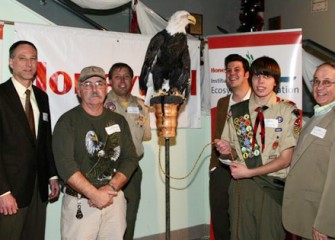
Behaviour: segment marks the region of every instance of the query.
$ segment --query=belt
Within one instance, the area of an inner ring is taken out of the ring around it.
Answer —
[[[65,189],[65,193],[71,196],[76,197],[78,198],[80,195],[80,198],[86,198],[87,200],[87,197],[81,194],[74,190],[70,187],[67,185],[66,185]]]

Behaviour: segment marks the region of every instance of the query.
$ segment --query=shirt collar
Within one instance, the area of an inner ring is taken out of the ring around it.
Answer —
[[[115,101],[119,101],[119,99],[115,92],[112,90],[111,89],[107,96],[107,102],[108,100]],[[136,97],[131,94],[130,93],[128,100],[129,103],[136,102]]]
[[[317,105],[314,106],[314,114],[315,116],[319,116],[325,114],[331,110],[335,105],[335,101],[332,102],[328,104],[323,106]]]
[[[250,87],[247,93],[242,99],[241,101],[244,101],[249,99],[251,94],[251,89]],[[228,101],[232,104],[229,105],[231,105],[238,103],[234,101],[232,97],[233,95],[232,93],[230,96],[230,100]]]
[[[16,90],[19,95],[20,96],[24,96],[25,98],[26,94],[25,93],[28,88],[33,94],[33,92],[32,85],[31,85],[27,88],[24,86],[13,77],[12,76],[12,81],[14,86]]]
[[[257,107],[264,106],[266,105],[267,106],[269,107],[274,104],[277,103],[277,96],[275,92],[273,92],[272,91],[271,96],[268,101],[265,105],[264,104],[259,104],[256,102],[255,95],[254,93],[251,93],[249,105],[250,105],[250,109],[256,109]]]

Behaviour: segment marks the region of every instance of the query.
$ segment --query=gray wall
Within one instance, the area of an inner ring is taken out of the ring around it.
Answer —
[[[55,23],[56,25],[82,28],[97,29],[72,13],[71,10],[65,8],[56,0],[46,0],[46,4],[42,5],[39,0],[18,0],[18,1],[44,17]],[[84,16],[95,21],[102,27],[110,31],[123,32],[129,32],[130,10],[129,5],[125,5],[116,9],[97,11],[93,14],[91,10],[80,9]]]
[[[203,15],[203,25],[204,35],[216,35],[222,33],[216,28],[219,26],[230,32],[235,32],[239,25],[238,17],[239,13],[240,1],[236,0],[183,0],[142,0],[142,2],[161,16],[167,19],[177,10],[185,10]],[[39,0],[18,0],[20,2],[48,19],[58,25],[85,28],[95,28],[82,20],[66,10],[53,0],[47,0],[45,5],[41,5]],[[87,14],[87,10],[85,16],[97,21],[103,27],[111,31],[128,32],[130,19],[130,10],[129,5],[117,9],[105,11],[100,11],[95,14]]]
[[[203,28],[205,36],[210,35],[216,35],[221,33],[217,28],[217,25],[225,29],[229,32],[232,33],[236,32],[236,30],[240,25],[238,17],[239,17],[240,0],[183,0],[185,1],[179,0],[142,0],[142,2],[152,9],[157,13],[163,17],[167,18],[171,15],[178,10],[186,10],[190,12],[202,14],[203,16]]]
[[[268,19],[277,16],[281,16],[282,22],[282,29],[302,28],[303,32],[303,39],[310,39],[326,47],[335,52],[335,34],[334,30],[335,16],[335,0],[328,0],[328,12],[311,13],[311,0],[265,0],[265,8],[264,17],[265,21],[264,30],[268,30]],[[240,7],[241,1],[237,0],[167,0],[142,0],[142,2],[158,14],[167,19],[177,10],[186,10],[190,12],[203,14],[203,31],[205,36],[222,34],[217,28],[217,25],[225,29],[230,33],[236,33],[237,28],[240,26],[239,18]],[[47,0],[47,4],[43,6],[38,0],[18,0],[48,19],[58,25],[88,28],[95,28],[93,27],[60,6],[53,0]],[[125,6],[120,8],[106,11],[101,11],[97,14],[86,14],[86,16],[96,21],[106,29],[111,31],[128,32],[131,12],[129,6]]]
[[[335,51],[335,0],[328,0],[328,11],[324,12],[312,13],[311,10],[311,0],[265,0],[265,14],[264,12],[266,26],[265,24],[266,29],[268,25],[268,19],[277,16],[281,16],[283,29],[298,28],[302,28],[303,35],[303,39],[310,39],[316,42],[333,51]]]

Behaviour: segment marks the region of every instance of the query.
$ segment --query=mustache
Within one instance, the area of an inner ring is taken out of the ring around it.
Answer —
[[[97,92],[92,92],[89,96],[90,99],[93,98],[97,97],[101,99],[103,98],[103,96]]]

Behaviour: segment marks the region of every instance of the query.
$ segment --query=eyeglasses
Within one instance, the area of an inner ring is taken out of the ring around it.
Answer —
[[[322,81],[315,79],[311,80],[310,83],[314,86],[312,87],[316,86],[319,87],[321,85],[325,87],[329,87],[333,84],[335,84],[335,82],[328,80],[324,80]]]
[[[106,87],[106,82],[102,81],[93,82],[89,81],[84,81],[86,82],[81,83],[81,87],[82,85],[84,89],[89,90],[94,88],[95,85],[98,89],[100,89]]]

